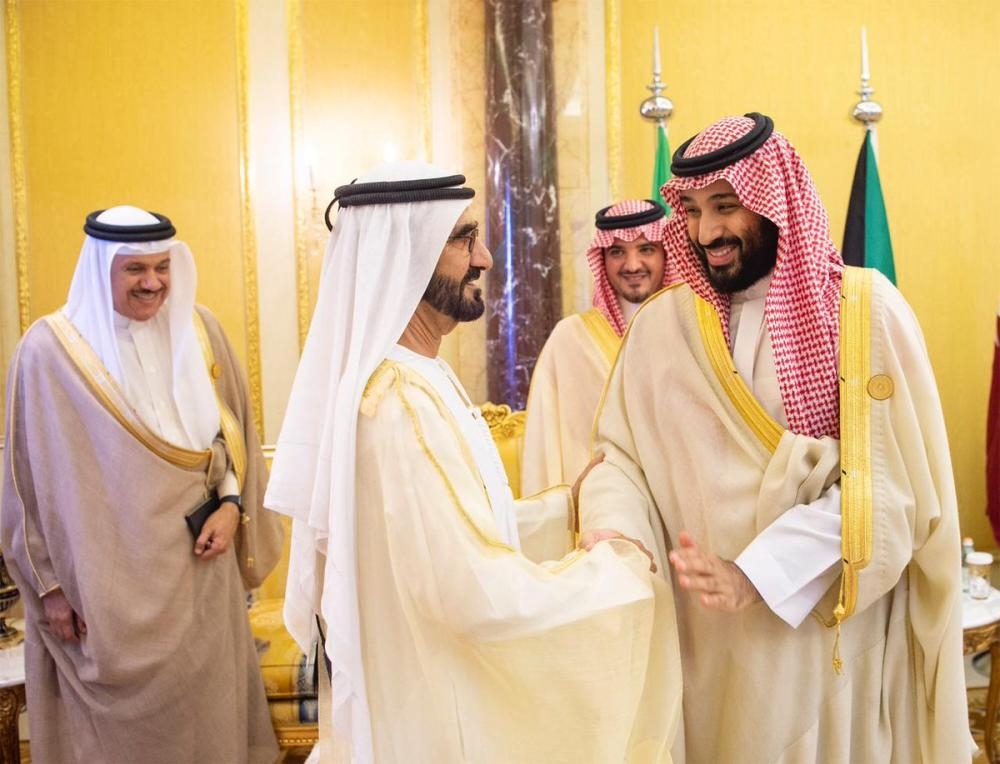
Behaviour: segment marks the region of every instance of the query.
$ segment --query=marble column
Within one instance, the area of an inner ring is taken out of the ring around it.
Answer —
[[[531,373],[542,346],[561,314],[560,253],[558,220],[556,123],[552,53],[552,0],[486,0],[486,138],[487,156],[486,201],[487,208],[486,241],[493,254],[494,264],[487,280],[487,346],[489,400],[519,409],[525,408]]]

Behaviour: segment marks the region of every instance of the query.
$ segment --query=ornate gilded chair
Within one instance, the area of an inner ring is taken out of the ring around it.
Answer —
[[[305,656],[285,628],[283,618],[283,608],[290,549],[291,527],[290,517],[282,517],[285,533],[284,552],[276,568],[253,594],[249,616],[260,660],[260,664],[274,729],[282,750],[309,749],[318,741],[318,703],[317,699],[318,677],[317,652]],[[268,465],[273,455],[273,447],[264,447]]]
[[[501,457],[514,497],[520,498],[521,465],[526,416],[525,411],[513,411],[509,405],[487,402],[480,407],[484,418],[488,425]]]

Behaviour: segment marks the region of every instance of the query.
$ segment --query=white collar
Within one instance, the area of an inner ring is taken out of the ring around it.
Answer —
[[[744,290],[732,293],[731,298],[731,302],[735,304],[765,298],[770,286],[773,271],[772,271]]]

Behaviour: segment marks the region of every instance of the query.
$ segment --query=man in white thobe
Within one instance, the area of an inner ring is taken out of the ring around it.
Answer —
[[[313,757],[323,761],[386,762],[666,762],[679,721],[678,653],[670,589],[650,573],[650,558],[637,543],[620,536],[588,553],[572,549],[572,500],[565,486],[516,506],[484,419],[438,352],[442,337],[461,321],[475,320],[485,311],[477,280],[493,261],[467,208],[474,192],[461,186],[465,179],[416,162],[397,162],[376,169],[335,192],[341,209],[332,230],[315,313],[279,442],[266,504],[295,518],[285,618],[294,637],[307,644],[320,613],[331,671],[329,696],[321,692],[321,720],[333,720]]]
[[[540,354],[533,372],[527,405],[521,472],[521,496],[528,496],[558,484],[572,484],[584,470],[591,457],[593,423],[608,374],[616,356],[627,325],[640,304],[667,283],[667,269],[662,242],[665,208],[651,200],[625,200],[596,213],[594,238],[585,256],[594,277],[592,306],[589,310],[563,318],[553,329]]]
[[[961,611],[957,509],[943,418],[930,364],[916,320],[898,291],[876,271],[846,268],[829,238],[827,216],[801,158],[766,116],[751,114],[718,121],[678,149],[663,195],[675,212],[664,233],[667,256],[677,262],[684,281],[661,292],[637,313],[612,372],[597,426],[597,449],[607,457],[585,479],[581,492],[582,545],[587,548],[608,527],[642,540],[673,571],[683,664],[686,756],[689,762],[933,762],[970,760],[961,653]]]

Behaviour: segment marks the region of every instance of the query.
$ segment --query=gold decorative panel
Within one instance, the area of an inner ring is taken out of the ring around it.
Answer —
[[[256,304],[252,225],[245,213],[249,201],[244,182],[250,160],[245,152],[246,0],[203,0],[75,2],[11,0],[5,7],[13,179],[22,325],[63,305],[81,245],[83,218],[92,210],[125,202],[168,215],[194,254],[199,272],[198,299],[217,313],[242,360],[249,366],[256,414],[260,415],[259,352],[256,341]]]
[[[327,232],[322,215],[336,188],[383,161],[398,159],[428,159],[427,32],[426,3],[398,0],[364,3],[347,0],[289,0],[288,14],[293,133],[295,160],[296,238],[300,342],[304,340],[315,299]]]

